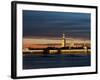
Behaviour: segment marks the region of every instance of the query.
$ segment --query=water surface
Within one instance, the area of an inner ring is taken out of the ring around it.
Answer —
[[[37,56],[32,54],[26,54],[28,55],[23,55],[23,69],[30,69],[45,68],[51,68],[66,67],[75,67],[86,66],[90,66],[91,60],[90,62],[91,58],[90,60],[90,55],[89,54],[87,55],[83,55],[77,54],[73,55],[75,54],[68,55],[70,54],[54,54],[40,55]]]

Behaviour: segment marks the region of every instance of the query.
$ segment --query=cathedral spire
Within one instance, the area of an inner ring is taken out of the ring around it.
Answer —
[[[62,42],[61,47],[66,47],[66,41],[65,34],[63,33],[62,37],[62,41],[61,44]]]
[[[63,38],[65,38],[65,34],[63,32]]]

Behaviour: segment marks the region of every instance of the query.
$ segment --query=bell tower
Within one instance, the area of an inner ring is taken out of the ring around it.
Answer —
[[[63,33],[61,45],[61,47],[66,47],[66,41],[65,34]]]

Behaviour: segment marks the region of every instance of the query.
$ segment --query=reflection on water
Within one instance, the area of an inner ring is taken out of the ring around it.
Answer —
[[[26,54],[28,55],[23,55],[23,69],[29,69],[44,68],[51,68],[66,67],[73,67],[86,66],[90,66],[91,64],[89,63],[91,63],[90,59],[91,61],[90,56],[90,54],[85,55],[81,54],[83,55],[77,54],[70,54],[72,55],[68,54],[54,54],[40,55]]]

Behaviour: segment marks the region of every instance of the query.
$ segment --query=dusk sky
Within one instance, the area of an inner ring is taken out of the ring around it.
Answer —
[[[37,11],[23,10],[23,36],[26,37],[53,37],[57,38],[62,36],[62,33],[65,33],[66,37],[68,37],[66,36],[70,37],[85,38],[90,39],[90,21],[91,15],[88,13],[76,13],[72,12],[74,13],[68,12],[59,12],[43,11]]]

